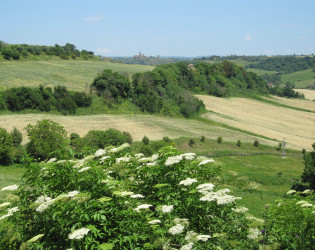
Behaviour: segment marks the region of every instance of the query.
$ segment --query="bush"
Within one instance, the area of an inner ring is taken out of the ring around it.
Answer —
[[[14,127],[13,131],[11,133],[12,140],[13,146],[17,146],[20,145],[23,139],[22,133],[15,127]]]
[[[170,143],[171,141],[171,139],[169,137],[165,136],[164,138],[163,136],[163,141],[167,143]]]
[[[259,142],[258,140],[255,140],[253,144],[255,147],[258,147],[260,143]]]
[[[62,150],[65,150],[68,144],[67,132],[61,125],[57,123],[50,120],[43,120],[38,122],[34,125],[29,124],[26,128],[28,137],[29,137],[29,141],[26,146],[27,152],[37,159],[44,160],[50,157],[59,157],[63,156]]]
[[[223,139],[220,135],[217,139],[218,144],[219,143],[222,143],[223,141]]]
[[[12,153],[13,147],[12,136],[6,130],[2,128],[0,128],[0,164],[8,164],[12,163],[13,151]]]
[[[201,142],[204,142],[205,140],[205,136],[203,134],[200,139]]]
[[[239,140],[238,139],[236,145],[239,147],[241,147],[241,141]]]
[[[281,151],[282,147],[282,143],[280,141],[278,144],[277,151]]]
[[[194,144],[195,146],[195,140],[194,139],[190,139],[188,143],[188,144],[191,148]]]
[[[142,139],[142,143],[145,145],[149,145],[150,141],[150,139],[146,136],[145,135]]]

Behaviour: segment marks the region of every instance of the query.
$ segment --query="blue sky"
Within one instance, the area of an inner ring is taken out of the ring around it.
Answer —
[[[242,55],[315,54],[315,0],[309,0],[102,0],[13,0],[2,0],[1,5],[0,24],[0,40],[10,43],[22,44],[52,45],[56,44],[63,45],[68,42],[76,45],[79,50],[86,49],[104,56],[132,56],[140,51],[149,56],[186,56],[229,55],[233,54]]]

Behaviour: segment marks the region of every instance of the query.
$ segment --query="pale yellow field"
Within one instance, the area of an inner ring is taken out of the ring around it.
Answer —
[[[282,104],[289,106],[300,108],[312,111],[315,111],[315,102],[307,99],[303,100],[304,99],[288,98],[284,98],[276,96],[272,96],[272,98],[269,98],[265,97],[265,99],[269,100]],[[315,96],[314,97],[315,99]]]
[[[152,140],[162,139],[165,135],[171,138],[186,137],[199,138],[202,134],[207,138],[215,139],[219,136],[221,136],[227,141],[235,142],[239,139],[243,142],[253,142],[256,138],[262,143],[275,146],[278,144],[273,141],[259,138],[239,132],[213,125],[203,122],[194,120],[190,120],[182,118],[176,118],[162,117],[150,115],[104,115],[82,116],[64,116],[41,114],[32,114],[18,115],[13,114],[9,115],[0,115],[0,126],[10,132],[15,125],[23,134],[25,144],[26,140],[26,132],[24,128],[29,124],[36,124],[37,121],[45,119],[49,119],[59,123],[66,129],[68,133],[75,132],[83,136],[90,130],[105,130],[109,128],[115,128],[121,131],[126,131],[130,133],[134,140],[138,141],[142,139],[145,134],[147,136]]]
[[[293,89],[296,91],[302,94],[304,94],[305,98],[311,100],[315,100],[315,90],[307,89]]]
[[[315,113],[306,112],[285,108],[246,98],[233,98],[227,99],[210,96],[198,95],[198,98],[204,101],[207,110],[212,111],[204,115],[206,118],[226,124],[231,126],[275,139],[281,141],[285,138],[287,142],[287,147],[295,149],[300,149],[304,148],[308,150],[312,149],[311,145],[315,142]]]

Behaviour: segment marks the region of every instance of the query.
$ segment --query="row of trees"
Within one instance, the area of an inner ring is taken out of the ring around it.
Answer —
[[[4,164],[20,163],[29,155],[36,160],[44,160],[50,158],[56,157],[59,159],[67,159],[75,156],[79,158],[89,154],[100,148],[103,148],[110,145],[117,146],[126,143],[132,143],[132,136],[127,132],[121,132],[115,129],[109,129],[105,131],[97,130],[90,130],[85,136],[81,137],[77,134],[73,133],[68,137],[66,130],[59,124],[50,120],[42,120],[33,125],[29,124],[25,129],[26,129],[29,141],[25,146],[20,145],[23,139],[22,134],[19,130],[15,128],[10,132],[8,132],[4,129],[0,127],[0,164]]]
[[[246,68],[252,68],[261,69],[269,71],[277,71],[277,72],[286,74],[302,70],[310,69],[315,67],[315,57],[313,56],[298,57],[294,56],[277,56],[275,57],[270,57],[264,60],[261,60],[257,63],[253,63],[246,66]]]
[[[19,111],[26,109],[34,109],[47,112],[52,110],[56,110],[60,112],[65,115],[68,114],[75,114],[77,107],[86,107],[90,106],[92,102],[92,98],[88,95],[83,92],[72,92],[68,91],[66,87],[62,86],[53,87],[54,89],[41,85],[35,88],[23,87],[11,88],[0,93],[0,110],[4,110],[7,109],[14,112]]]
[[[4,59],[9,60],[11,59],[18,60],[22,57],[38,56],[43,55],[51,55],[58,56],[63,59],[68,60],[69,58],[76,59],[77,57],[81,57],[85,59],[88,59],[94,56],[94,52],[85,50],[79,51],[76,46],[70,43],[67,43],[63,46],[56,44],[53,46],[49,46],[29,45],[25,44],[13,45],[7,44],[1,41],[0,42],[0,52]]]

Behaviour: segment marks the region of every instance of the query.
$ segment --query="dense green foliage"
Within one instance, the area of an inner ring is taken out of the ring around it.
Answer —
[[[111,61],[114,62],[118,62],[126,64],[130,64],[147,65],[158,65],[162,64],[175,63],[181,61],[185,61],[189,60],[189,58],[181,57],[173,57],[165,58],[155,57],[149,56],[151,57],[140,57],[142,58],[136,57],[119,57],[111,58]]]
[[[11,59],[18,60],[22,57],[27,58],[27,57],[44,55],[53,56],[51,55],[57,56],[64,60],[75,59],[78,57],[82,57],[84,59],[94,58],[94,52],[85,50],[79,51],[74,44],[67,43],[63,46],[56,44],[53,46],[47,46],[31,45],[23,44],[15,45],[7,44],[1,41],[0,52],[4,59],[9,60]]]
[[[2,106],[2,110],[7,109],[14,112],[19,111],[26,109],[34,109],[47,112],[55,109],[65,115],[68,114],[72,114],[76,113],[76,107],[87,107],[91,105],[92,99],[90,96],[83,92],[69,92],[66,87],[62,86],[56,86],[53,91],[50,87],[45,87],[41,84],[38,88],[21,87],[13,88],[0,92],[0,110]]]
[[[253,63],[246,66],[248,68],[252,68],[261,69],[269,71],[277,71],[277,72],[286,74],[302,70],[313,68],[315,67],[315,57],[313,56],[298,57],[296,56],[277,56],[275,57],[270,57],[264,60],[261,60],[257,63]]]

